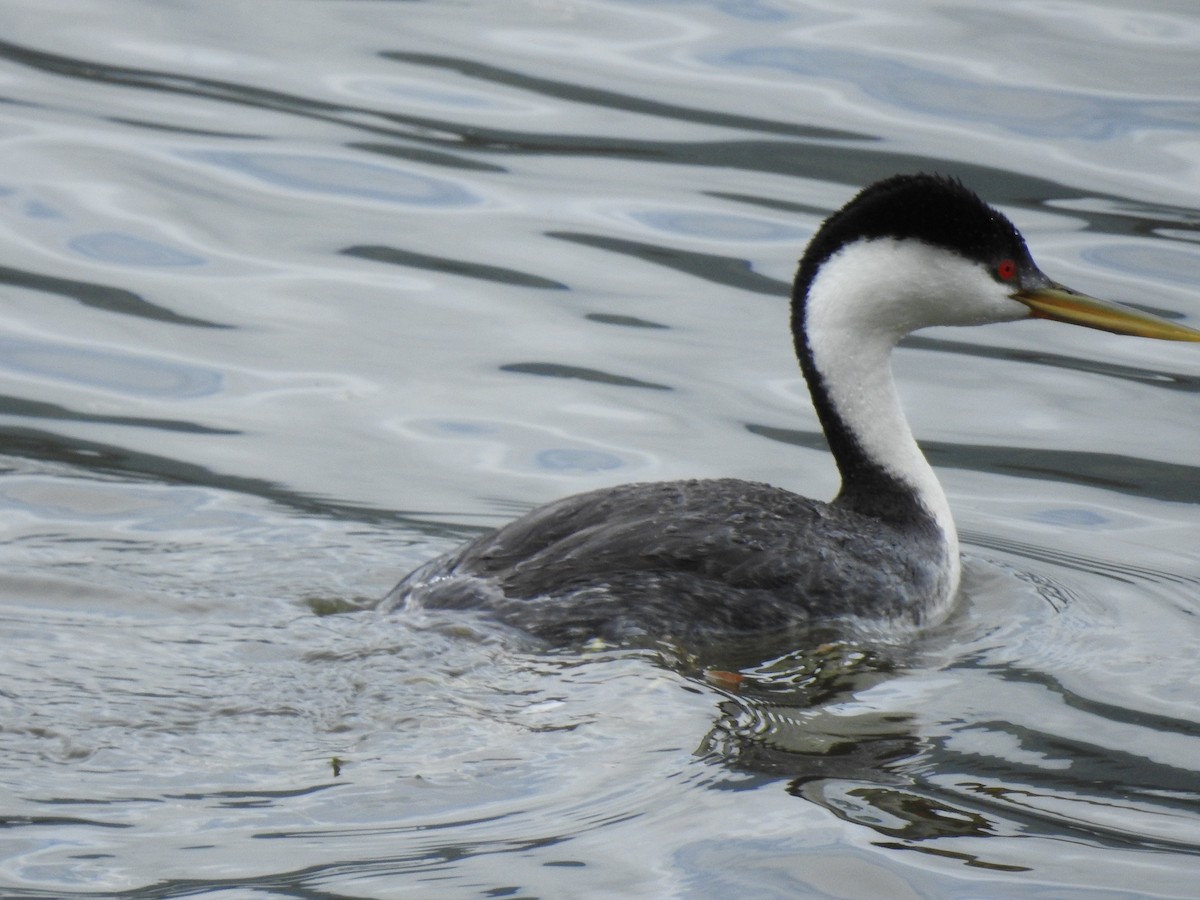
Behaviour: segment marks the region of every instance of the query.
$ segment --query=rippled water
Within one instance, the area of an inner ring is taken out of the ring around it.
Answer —
[[[408,568],[537,503],[586,488],[636,479],[735,474],[826,497],[836,484],[786,338],[786,286],[801,248],[822,217],[875,177],[919,168],[955,173],[1014,216],[1046,272],[1079,288],[1200,323],[1200,13],[1191,1],[940,4],[744,2],[126,2],[8,0],[0,49],[0,379],[0,893],[14,897],[339,896],[1194,897],[1200,873],[1200,659],[1196,349],[1033,323],[912,337],[895,361],[915,429],[944,479],[966,540],[967,580],[957,615],[912,643],[840,642],[740,660],[741,683],[645,651],[541,654],[479,619],[384,616],[372,606]]]

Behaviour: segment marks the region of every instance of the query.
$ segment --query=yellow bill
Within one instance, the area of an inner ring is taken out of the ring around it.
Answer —
[[[1200,331],[1154,315],[1076,292],[1062,285],[1052,283],[1044,287],[1019,290],[1012,297],[1030,307],[1034,316],[1088,327],[1115,333],[1167,340],[1200,342]]]

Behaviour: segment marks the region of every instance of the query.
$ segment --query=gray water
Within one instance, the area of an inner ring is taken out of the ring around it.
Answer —
[[[914,336],[895,362],[914,428],[942,476],[963,532],[967,582],[953,618],[914,640],[805,647],[779,659],[744,659],[741,683],[644,650],[541,654],[478,618],[383,615],[373,606],[409,568],[538,503],[595,486],[641,479],[734,475],[827,497],[837,484],[789,347],[785,291],[800,250],[822,217],[875,177],[923,168],[956,174],[1015,218],[1046,272],[1078,288],[1200,324],[1200,11],[1193,1],[947,4],[530,0],[440,2],[7,0],[0,4],[0,510],[0,894],[7,897],[1072,897],[1195,896],[1200,879],[1200,603],[1197,349],[1033,322]]]

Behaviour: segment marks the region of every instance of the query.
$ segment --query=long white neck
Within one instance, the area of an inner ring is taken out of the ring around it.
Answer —
[[[890,353],[902,336],[927,324],[975,324],[975,318],[960,311],[961,293],[947,293],[946,285],[971,285],[979,276],[977,268],[961,258],[924,244],[883,239],[849,245],[824,262],[808,289],[805,314],[805,335],[814,365],[837,423],[870,463],[906,488],[939,527],[945,545],[949,593],[956,590],[961,571],[958,536],[947,498],[935,474],[915,440],[900,403],[890,364]]]

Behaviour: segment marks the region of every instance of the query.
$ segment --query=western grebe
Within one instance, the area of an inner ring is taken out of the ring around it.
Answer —
[[[925,174],[896,176],[867,187],[823,223],[803,254],[792,290],[792,330],[796,353],[842,480],[840,492],[826,504],[769,485],[728,478],[625,485],[582,493],[548,504],[415,570],[391,591],[384,606],[486,609],[502,621],[555,643],[695,638],[762,633],[845,619],[918,625],[939,619],[949,609],[960,580],[958,537],[946,496],[912,435],[900,405],[890,367],[890,351],[905,334],[926,326],[987,324],[1036,316],[1119,333],[1182,341],[1200,341],[1200,331],[1074,292],[1040,272],[1015,225],[955,180]]]

